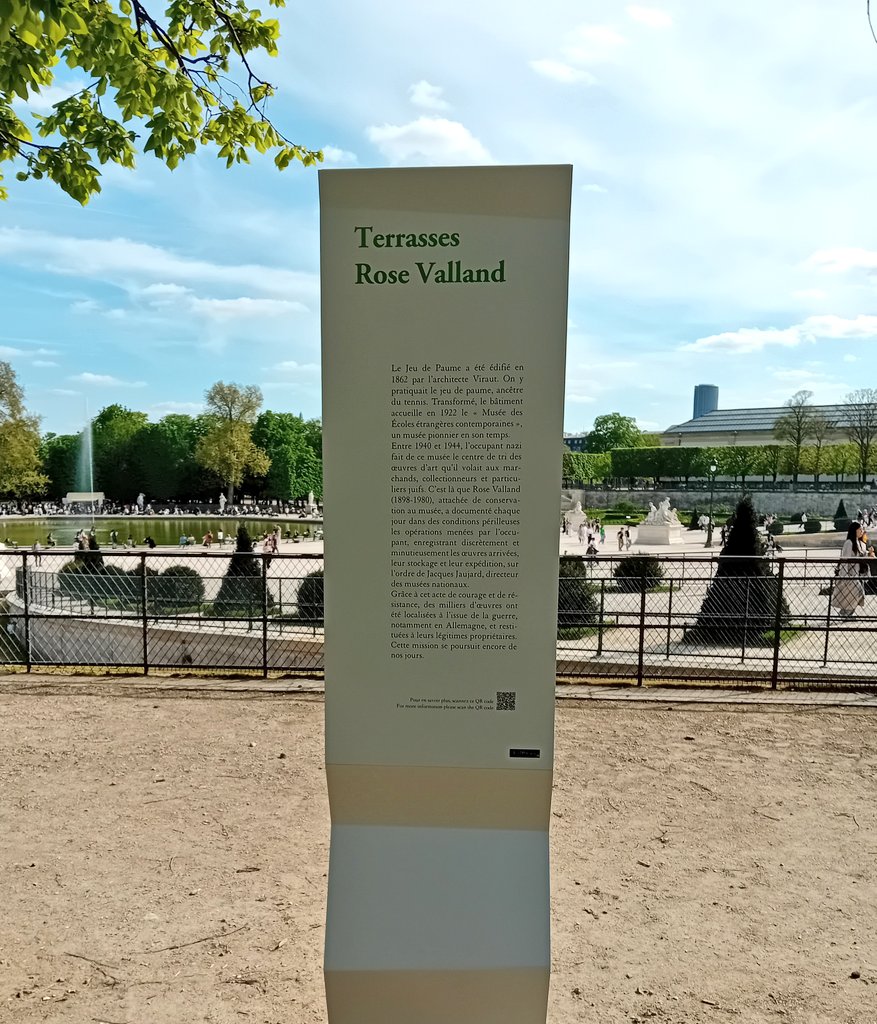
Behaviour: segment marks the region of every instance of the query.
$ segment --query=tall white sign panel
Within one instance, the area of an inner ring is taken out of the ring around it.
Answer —
[[[324,171],[320,172],[326,563],[326,762],[332,822],[325,969],[329,1024],[534,1024],[545,1021],[550,964],[548,831],[551,795],[558,556],[557,540],[566,326],[571,167],[521,167]]]

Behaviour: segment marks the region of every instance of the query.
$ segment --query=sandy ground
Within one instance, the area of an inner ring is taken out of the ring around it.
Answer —
[[[90,696],[29,692],[26,680],[0,685],[0,1022],[187,1024],[191,1022],[297,1024],[325,1021],[321,964],[329,816],[321,765],[323,701],[318,696],[118,694],[103,680]],[[557,715],[557,768],[553,818],[553,973],[549,1020],[675,1024],[728,1021],[865,1023],[877,1021],[877,748],[875,711],[561,702]]]

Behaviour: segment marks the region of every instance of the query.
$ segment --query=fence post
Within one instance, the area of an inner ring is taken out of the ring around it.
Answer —
[[[645,617],[646,613],[646,582],[644,577],[642,583],[640,606],[639,641],[637,676],[637,686],[643,686],[644,668]]]
[[[598,623],[598,638],[596,655],[599,656],[602,654],[603,639],[603,627],[605,596],[605,578],[601,578],[600,585],[600,601]]]
[[[268,602],[267,575],[268,561],[263,554],[262,559],[262,672],[263,678],[268,678],[268,638],[267,634],[268,610]]]
[[[782,620],[782,613],[784,582],[785,558],[779,558],[779,570],[777,578],[777,590],[774,627],[774,642],[773,661],[771,677],[771,688],[776,690],[778,683],[778,672],[780,648],[780,639]]]
[[[674,591],[673,586],[674,582],[671,576],[670,583],[669,598],[667,618],[666,646],[665,649],[665,659],[669,661],[670,653],[672,619],[673,597]]]
[[[823,657],[823,668],[827,665],[830,638],[831,624],[831,612],[835,579],[836,578],[832,577],[829,584],[828,605],[826,614],[825,637]]]
[[[745,664],[746,648],[746,642],[748,630],[748,624],[751,580],[746,576],[746,589],[744,607],[743,628],[741,646],[741,664]]]
[[[32,666],[31,645],[30,636],[29,582],[28,577],[27,552],[22,552],[22,587],[24,606],[24,641],[26,661],[26,671],[30,673]]]
[[[146,552],[140,553],[140,578],[141,582],[140,589],[141,617],[142,645],[142,660],[143,674],[148,676],[149,668],[148,645],[147,589]]]

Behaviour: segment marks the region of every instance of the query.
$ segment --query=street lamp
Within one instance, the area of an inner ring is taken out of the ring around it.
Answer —
[[[709,467],[710,475],[710,493],[707,532],[705,547],[710,549],[713,545],[713,506],[715,478],[718,466],[712,462]]]

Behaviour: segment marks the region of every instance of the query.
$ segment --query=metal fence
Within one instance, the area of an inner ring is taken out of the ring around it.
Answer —
[[[263,673],[321,671],[323,662],[323,556],[284,554],[265,556],[218,551],[159,553],[102,550],[98,552],[24,553],[6,557],[7,566],[14,559],[14,591],[7,596],[0,635],[0,662],[24,664],[28,669],[45,665],[129,667],[148,673],[152,667],[229,669]]]
[[[877,687],[877,559],[851,564],[854,577],[837,576],[837,557],[786,557],[771,559],[734,559],[700,555],[656,556],[633,553],[614,556],[564,557],[560,559],[557,654],[558,676],[639,684],[659,680],[769,686],[799,685]],[[107,550],[74,558],[72,552],[22,552],[0,556],[0,568],[15,576],[3,588],[11,590],[0,608],[0,663],[37,667],[53,665],[183,669],[233,670],[268,675],[273,672],[319,674],[323,666],[323,588],[321,555],[234,556],[228,551],[133,552]],[[851,617],[840,614],[852,602]]]

